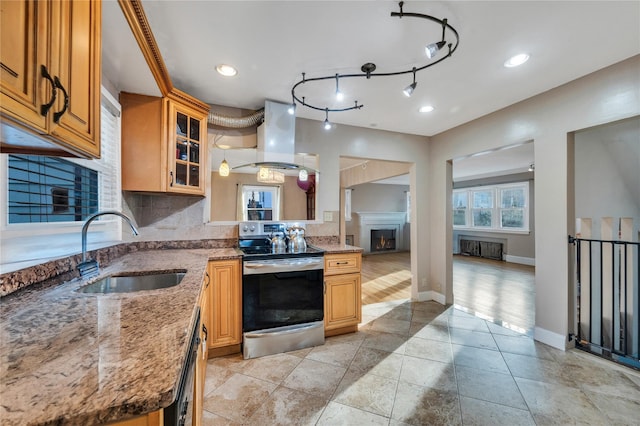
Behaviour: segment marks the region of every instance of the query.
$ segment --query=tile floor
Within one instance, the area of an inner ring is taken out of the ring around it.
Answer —
[[[529,337],[491,323],[459,310],[432,302],[411,302],[403,300],[363,306],[363,321],[359,332],[327,339],[323,346],[249,360],[236,355],[208,360],[203,425],[390,425],[539,425],[562,424],[597,425],[640,425],[640,373],[576,350],[563,352],[534,341]]]

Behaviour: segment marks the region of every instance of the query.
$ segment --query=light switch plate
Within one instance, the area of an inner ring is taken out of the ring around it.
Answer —
[[[323,220],[326,222],[332,222],[333,220],[333,213],[331,212],[325,212],[327,211],[323,212]]]

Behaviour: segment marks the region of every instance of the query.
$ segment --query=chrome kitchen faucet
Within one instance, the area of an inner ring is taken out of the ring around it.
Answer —
[[[104,215],[117,215],[124,219],[130,226],[134,235],[139,235],[138,231],[133,224],[130,218],[121,212],[115,211],[105,211],[101,212],[98,212],[88,217],[83,225],[81,234],[82,240],[82,262],[77,267],[79,270],[82,278],[88,278],[99,274],[99,265],[96,259],[87,259],[86,249],[87,243],[87,234],[88,228],[91,222],[98,217]]]

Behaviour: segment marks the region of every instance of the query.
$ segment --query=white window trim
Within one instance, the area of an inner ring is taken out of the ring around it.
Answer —
[[[453,190],[453,194],[460,193],[467,193],[467,207],[465,217],[467,225],[453,225],[454,230],[468,231],[487,232],[491,233],[526,234],[530,234],[529,219],[530,204],[529,200],[530,186],[529,180],[504,184],[491,185],[462,188]],[[525,188],[524,228],[501,228],[500,214],[502,209],[500,206],[500,191],[505,189],[514,188]],[[471,226],[473,219],[472,215],[474,210],[479,210],[473,208],[473,193],[481,191],[493,191],[492,226],[490,227]],[[455,209],[452,205],[452,214]]]
[[[5,273],[51,260],[79,253],[81,249],[81,230],[84,222],[61,222],[8,224],[8,155],[0,155],[0,162],[0,217],[0,229],[2,236],[0,243],[0,273]],[[89,250],[116,244],[122,240],[122,220],[116,217],[106,216],[92,223],[89,234],[88,245]],[[121,210],[122,204],[120,162],[117,160],[117,171],[115,171],[114,198],[106,208]],[[121,108],[119,102],[102,86],[101,91],[101,109],[103,105],[113,113],[115,117],[120,117]],[[114,165],[106,165],[98,161],[81,159],[64,158],[69,161],[101,172]],[[116,151],[113,156],[120,159],[120,138],[118,136]],[[120,119],[118,119],[115,134],[120,135]],[[105,209],[101,195],[99,210]],[[102,186],[102,177],[99,184]]]

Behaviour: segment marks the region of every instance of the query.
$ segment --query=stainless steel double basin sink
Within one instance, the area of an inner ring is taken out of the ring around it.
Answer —
[[[171,272],[153,272],[137,274],[114,274],[103,278],[80,288],[76,291],[83,293],[108,294],[111,293],[128,293],[149,290],[163,289],[173,287],[179,284],[186,274],[186,270],[180,270]]]

